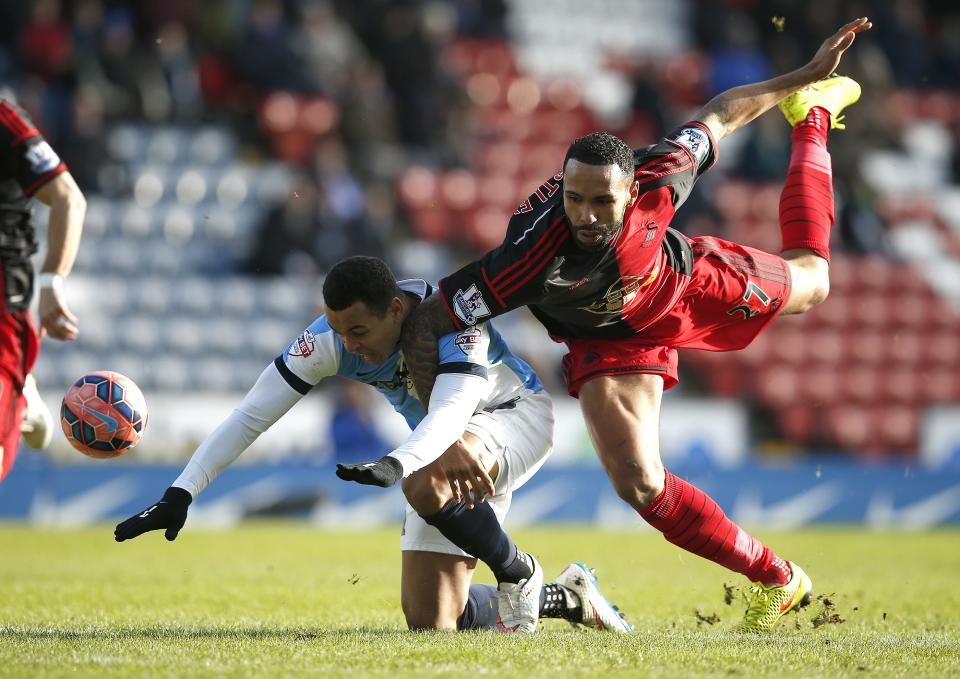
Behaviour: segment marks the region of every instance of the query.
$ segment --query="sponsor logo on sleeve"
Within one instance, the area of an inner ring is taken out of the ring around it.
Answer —
[[[701,130],[697,128],[687,127],[689,128],[683,128],[674,141],[686,147],[693,154],[699,166],[706,159],[709,149],[709,140],[706,134]]]
[[[489,308],[475,284],[471,284],[466,290],[458,290],[453,297],[453,305],[456,316],[465,324],[469,326],[475,325],[478,321],[491,315]]]
[[[316,338],[308,329],[296,339],[292,344],[288,352],[290,356],[309,357],[316,349]]]
[[[46,141],[43,141],[30,147],[26,152],[25,156],[33,171],[38,174],[43,174],[56,168],[60,163],[60,159],[56,153]]]
[[[471,356],[479,349],[481,341],[481,331],[475,327],[471,327],[459,334],[454,341],[459,350],[466,356]]]

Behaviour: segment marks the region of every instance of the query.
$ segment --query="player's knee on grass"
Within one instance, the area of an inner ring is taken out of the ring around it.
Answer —
[[[803,249],[784,251],[783,256],[790,268],[791,278],[791,290],[789,298],[780,313],[786,315],[803,313],[824,302],[830,294],[829,265],[827,261],[809,250]]]
[[[402,606],[408,629],[413,630],[431,630],[458,631],[458,619],[462,611],[444,611],[439,609],[436,602],[410,602],[404,599]]]
[[[413,509],[421,516],[427,516],[439,512],[453,497],[449,483],[439,464],[435,462],[402,480],[402,489],[405,497]]]
[[[456,631],[458,627],[458,621],[463,609],[460,605],[459,610],[450,602],[442,602],[438,592],[432,596],[414,597],[403,591],[401,598],[401,606],[409,630],[435,630]]]

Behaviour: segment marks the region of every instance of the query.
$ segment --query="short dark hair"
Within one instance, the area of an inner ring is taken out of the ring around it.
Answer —
[[[366,256],[351,256],[340,261],[334,265],[324,280],[322,290],[325,306],[334,311],[342,311],[357,302],[363,302],[377,317],[383,317],[392,299],[402,295],[393,273],[385,262],[379,258]]]
[[[618,165],[626,176],[633,176],[635,167],[633,151],[629,145],[617,136],[604,132],[594,132],[577,138],[568,149],[563,164],[563,169],[571,158],[580,162],[592,165]]]

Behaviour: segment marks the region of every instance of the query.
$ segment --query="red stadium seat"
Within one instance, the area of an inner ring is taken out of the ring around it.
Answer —
[[[804,326],[811,329],[820,328],[836,328],[846,326],[849,322],[847,304],[847,296],[841,292],[831,291],[826,301],[800,316]]]
[[[915,453],[918,439],[919,415],[916,408],[910,407],[885,406],[876,410],[872,417],[877,431],[878,447],[884,452],[906,452]]]
[[[477,182],[473,174],[468,170],[458,168],[447,172],[441,177],[439,195],[442,203],[454,210],[461,211],[468,210],[476,204],[478,196]]]
[[[757,391],[761,400],[767,405],[776,409],[784,409],[790,407],[798,402],[800,394],[797,372],[792,368],[781,365],[777,365],[763,369],[756,374],[755,381]]]
[[[923,399],[920,387],[920,378],[916,371],[908,368],[895,368],[882,373],[881,390],[877,400],[877,404],[901,404],[912,407]]]
[[[831,256],[830,269],[830,276],[831,296],[837,292],[850,292],[854,285],[854,276],[855,260],[847,255],[836,253]]]
[[[481,208],[473,213],[467,220],[466,229],[467,242],[478,251],[487,251],[496,247],[503,241],[506,230],[508,219],[498,208]]]
[[[808,342],[802,330],[794,324],[782,320],[769,327],[767,331],[773,333],[773,342],[770,352],[772,361],[793,364],[804,363],[808,357]]]
[[[437,182],[436,173],[428,168],[415,166],[410,168],[400,177],[398,191],[402,204],[412,210],[424,209],[435,205],[437,201]]]
[[[869,452],[876,452],[874,437],[874,423],[869,409],[860,406],[850,405],[841,405],[827,411],[825,419],[826,431],[830,439],[834,440],[840,447],[845,449]]]
[[[523,154],[521,145],[513,141],[501,141],[486,145],[480,156],[480,166],[486,176],[509,177],[514,175],[520,170]]]
[[[481,180],[479,188],[481,201],[491,206],[502,208],[505,220],[511,214],[525,197],[521,195],[519,186],[511,179],[502,176],[492,175]]]
[[[800,389],[804,405],[823,407],[838,401],[841,378],[834,366],[821,365],[813,368],[799,371],[799,375],[801,384]]]
[[[857,365],[840,371],[840,397],[849,403],[872,403],[879,392],[882,377],[879,370],[872,366],[864,365]]]
[[[960,336],[950,330],[941,330],[925,337],[924,346],[924,359],[930,366],[939,367],[951,367],[957,365],[960,360]]]
[[[878,292],[865,290],[856,296],[856,301],[851,306],[850,322],[858,326],[874,328],[886,328],[889,323],[888,305],[890,301],[888,297]]]
[[[451,216],[448,211],[440,208],[425,208],[410,211],[411,220],[414,232],[420,238],[431,241],[443,241],[448,240],[448,236],[453,227],[451,223]]]
[[[845,350],[845,343],[841,333],[832,329],[823,329],[821,330],[814,330],[806,334],[808,341],[808,362],[824,364],[834,370],[844,360]]]
[[[847,347],[846,354],[853,363],[876,364],[881,363],[887,360],[888,341],[885,334],[880,331],[851,328],[845,332],[845,339]]]
[[[889,345],[889,355],[891,363],[904,367],[912,368],[920,363],[923,355],[925,340],[917,330],[902,330],[897,332],[891,337]]]
[[[783,434],[789,440],[804,444],[808,443],[814,438],[814,434],[817,428],[817,409],[797,405],[779,410],[778,423]]]
[[[922,371],[919,385],[921,399],[928,403],[946,403],[960,400],[960,376],[948,367],[938,367],[930,366]]]

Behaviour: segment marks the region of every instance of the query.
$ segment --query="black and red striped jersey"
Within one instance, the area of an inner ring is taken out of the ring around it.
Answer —
[[[563,207],[562,172],[547,180],[511,216],[503,244],[440,281],[439,290],[452,319],[459,329],[526,305],[555,338],[617,338],[633,336],[666,314],[676,302],[690,280],[692,257],[687,239],[668,227],[677,208],[685,201],[699,176],[715,163],[717,149],[708,128],[700,122],[688,122],[650,147],[635,150],[635,178],[639,185],[639,197],[624,215],[624,225],[607,248],[599,252],[582,249],[573,237]]]
[[[23,110],[10,102],[0,99],[0,262],[3,278],[3,287],[8,311],[21,311],[29,306],[33,291],[33,266],[30,258],[37,250],[38,245],[31,219],[32,211],[29,198],[46,183],[65,171],[66,167]]]
[[[0,209],[5,210],[15,206],[19,206],[49,180],[66,170],[65,166],[23,110],[10,102],[0,99]]]

